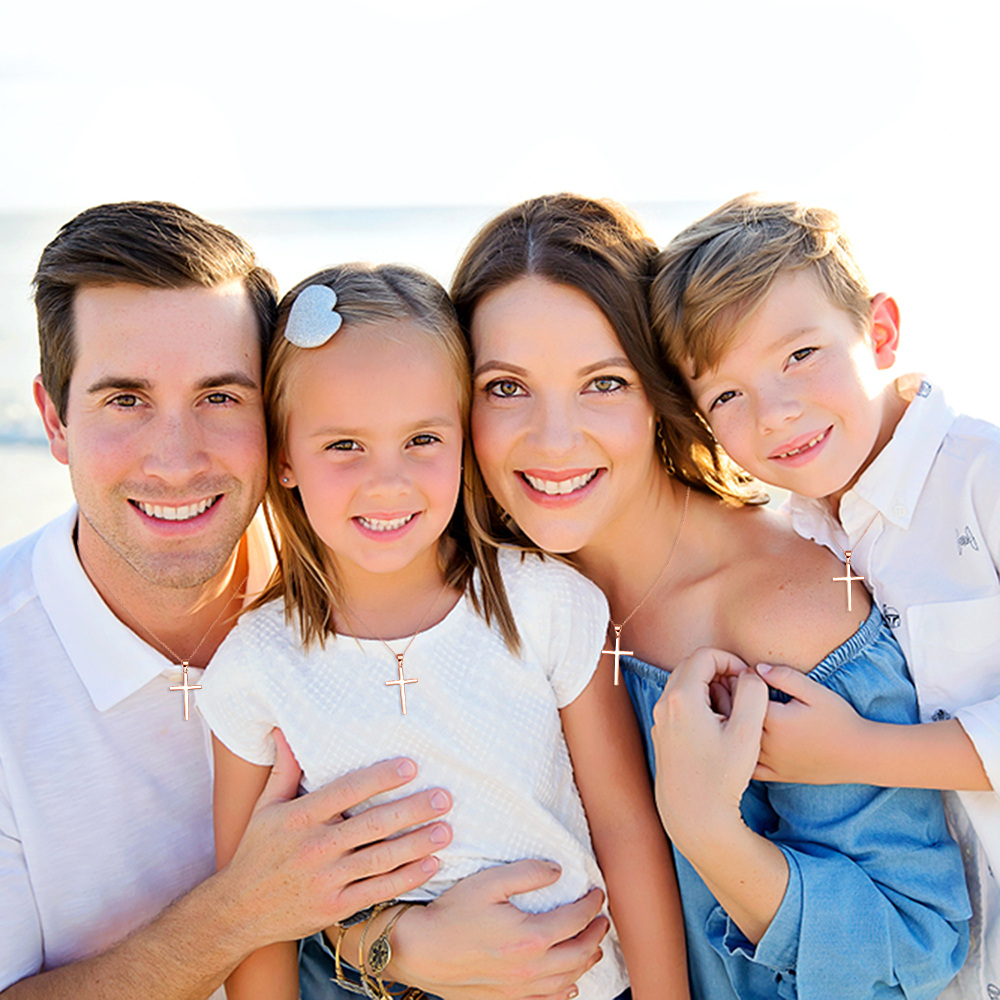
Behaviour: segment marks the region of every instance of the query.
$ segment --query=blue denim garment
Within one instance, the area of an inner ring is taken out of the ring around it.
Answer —
[[[789,884],[776,916],[755,948],[712,896],[692,866],[675,850],[687,938],[693,1000],[796,998],[800,1000],[877,1000],[906,997],[910,1000],[934,999],[960,968],[967,952],[969,905],[959,851],[947,831],[939,792],[857,785],[813,786],[751,781],[740,808],[747,826],[779,845],[789,864]],[[870,616],[854,635],[820,662],[808,676],[846,698],[863,717],[894,723],[917,723],[916,697],[901,650],[874,607]],[[651,739],[652,711],[670,675],[634,657],[622,657],[623,675],[641,724],[650,768],[655,768]]]

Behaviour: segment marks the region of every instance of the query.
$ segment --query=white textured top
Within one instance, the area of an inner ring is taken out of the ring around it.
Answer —
[[[286,625],[280,600],[245,615],[216,653],[196,702],[215,734],[232,751],[253,764],[273,762],[272,726],[280,726],[302,767],[305,787],[310,790],[352,769],[403,754],[415,759],[419,770],[414,783],[364,805],[434,786],[446,787],[453,796],[453,842],[438,853],[442,865],[432,879],[408,898],[432,899],[465,876],[488,867],[527,858],[555,859],[564,870],[555,885],[512,897],[521,909],[537,913],[577,899],[603,880],[595,860],[558,713],[584,690],[596,669],[608,622],[607,602],[597,588],[566,564],[503,551],[499,561],[522,641],[522,655],[510,655],[498,630],[488,627],[466,597],[439,623],[417,635],[405,658],[405,675],[418,681],[406,687],[407,715],[401,714],[399,688],[384,683],[397,678],[396,660],[380,642],[340,636],[304,651],[295,626]],[[628,985],[617,943],[605,939],[603,960],[579,982],[582,998],[610,1000]],[[401,652],[408,640],[389,644]]]
[[[887,445],[841,501],[839,523],[823,503],[794,495],[788,503],[797,532],[826,546],[843,558],[839,545],[852,551],[852,571],[861,574],[906,656],[918,694],[921,722],[957,717],[976,748],[995,790],[1000,788],[1000,429],[988,423],[956,414],[947,407],[941,389],[924,380]],[[945,792],[947,816],[963,851],[974,912],[969,962],[943,997],[1000,997],[1000,794],[995,792]],[[831,599],[843,598],[843,584],[831,585]]]
[[[196,715],[184,722],[182,697],[168,688],[180,682],[181,670],[116,619],[83,572],[71,541],[77,514],[75,509],[0,553],[0,990],[22,978],[104,951],[151,918],[214,871],[208,733]],[[263,585],[270,567],[264,551],[254,540],[249,548],[253,568],[251,586]],[[202,671],[190,669],[189,677],[196,683]]]

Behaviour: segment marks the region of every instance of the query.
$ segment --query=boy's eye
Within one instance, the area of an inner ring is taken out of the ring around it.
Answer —
[[[511,379],[501,378],[489,382],[485,387],[486,394],[500,398],[509,398],[526,394],[517,381]]]
[[[710,404],[708,408],[709,412],[726,403],[734,398],[739,394],[734,390],[728,390],[719,394]]]
[[[804,360],[813,354],[818,349],[814,347],[806,347],[794,351],[790,356],[790,360],[798,362]]]
[[[589,384],[588,389],[603,394],[608,394],[626,388],[628,384],[626,380],[618,376],[600,376],[592,380]]]

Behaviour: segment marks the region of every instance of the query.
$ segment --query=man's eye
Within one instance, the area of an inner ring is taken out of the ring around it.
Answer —
[[[139,399],[136,395],[128,393],[122,393],[114,397],[111,401],[116,407],[125,408],[135,408],[139,403]]]
[[[224,392],[214,392],[206,397],[206,401],[214,405],[224,405],[234,401],[232,396],[228,393]]]
[[[501,398],[509,398],[524,394],[522,387],[515,381],[511,379],[496,379],[486,385],[485,390],[487,394]]]

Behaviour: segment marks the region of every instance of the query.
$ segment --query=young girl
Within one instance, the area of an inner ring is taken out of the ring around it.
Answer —
[[[267,505],[281,540],[279,564],[269,588],[219,649],[197,702],[216,736],[216,850],[220,866],[231,858],[274,757],[271,729],[280,726],[303,769],[306,790],[362,764],[403,754],[413,757],[425,788],[444,784],[453,795],[452,842],[440,850],[440,870],[411,897],[362,914],[352,926],[326,929],[327,944],[340,956],[328,976],[351,982],[345,962],[359,969],[368,994],[386,996],[385,951],[405,950],[407,924],[433,917],[433,908],[407,905],[434,899],[467,874],[532,856],[557,862],[563,873],[553,885],[514,897],[521,910],[540,912],[579,898],[606,880],[618,935],[604,940],[604,958],[578,982],[580,997],[610,1000],[627,989],[623,951],[635,998],[688,996],[674,874],[643,766],[641,744],[623,687],[614,687],[609,659],[601,656],[608,606],[598,590],[564,563],[489,549],[469,537],[457,502],[471,457],[464,436],[471,395],[466,348],[446,292],[431,279],[406,267],[346,265],[316,274],[287,293],[264,379],[271,463]],[[295,943],[286,943],[251,955],[227,981],[229,999],[298,997]]]

